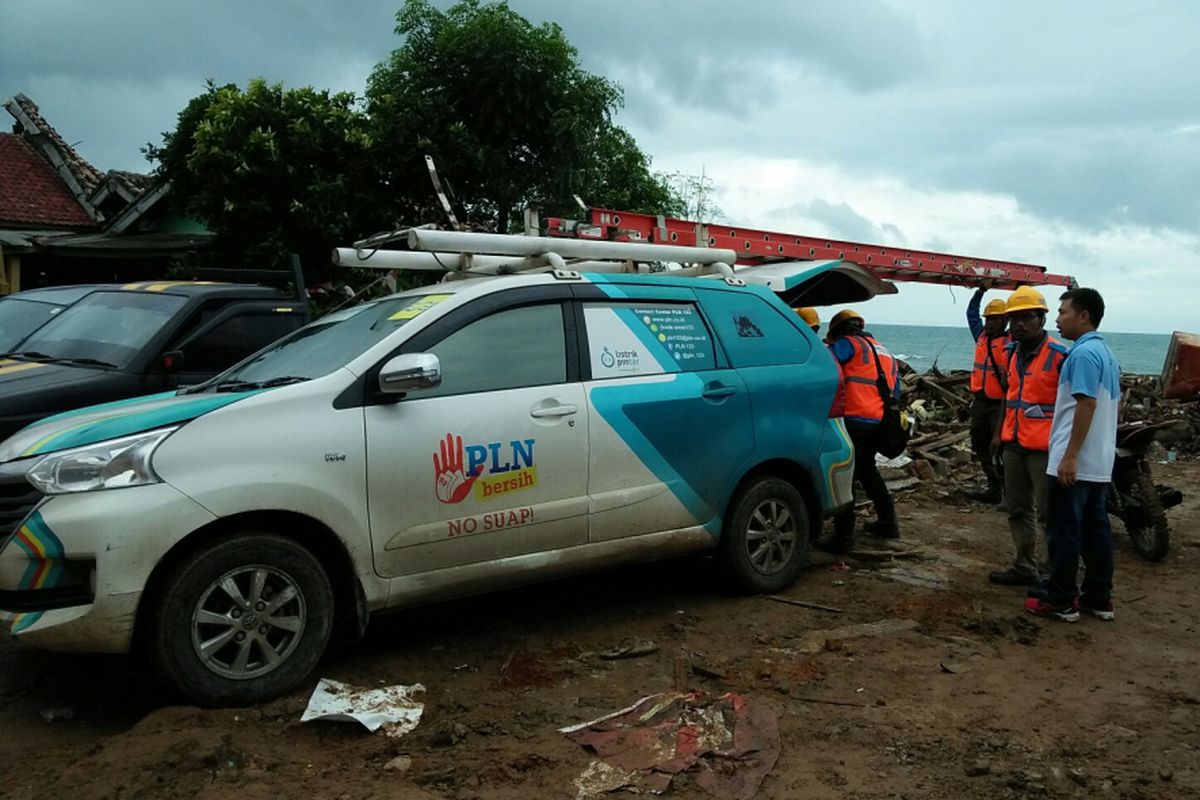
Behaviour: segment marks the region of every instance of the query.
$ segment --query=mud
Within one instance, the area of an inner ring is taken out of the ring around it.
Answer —
[[[985,573],[1006,563],[1008,539],[1005,517],[934,481],[899,496],[903,555],[889,558],[884,543],[862,540],[870,555],[837,559],[815,554],[810,569],[782,596],[842,610],[838,613],[730,594],[710,560],[691,559],[618,570],[376,618],[364,643],[332,652],[303,690],[251,710],[203,710],[179,705],[134,658],[46,654],[0,640],[0,795],[17,800],[54,797],[103,798],[568,798],[594,756],[556,732],[685,683],[691,688],[742,693],[768,705],[777,717],[783,752],[759,792],[763,798],[1200,798],[1200,597],[1200,462],[1155,465],[1158,480],[1184,488],[1185,504],[1169,512],[1174,536],[1171,554],[1160,564],[1139,561],[1118,532],[1116,622],[1085,619],[1074,625],[1031,618],[1022,609],[1022,590],[988,585]],[[418,683],[428,686],[421,725],[404,739],[390,739],[352,724],[298,721],[319,675],[365,687]],[[632,658],[600,658],[630,639],[657,644],[656,651]],[[665,796],[683,798],[706,796],[683,774]]]

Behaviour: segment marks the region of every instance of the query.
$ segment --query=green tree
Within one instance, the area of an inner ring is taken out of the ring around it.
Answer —
[[[148,160],[158,162],[157,175],[172,180],[172,191],[168,198],[178,211],[187,213],[187,200],[203,182],[189,170],[188,163],[194,144],[196,130],[221,91],[237,93],[237,86],[231,83],[217,88],[213,81],[207,80],[203,93],[191,99],[178,116],[175,130],[162,133],[163,144],[160,148],[149,142],[141,149]]]
[[[180,112],[177,130],[165,134],[162,148],[146,147],[147,156],[159,162],[158,175],[171,181],[178,209],[199,220],[216,234],[213,255],[232,264],[281,265],[284,253],[298,252],[306,265],[328,265],[331,245],[363,236],[389,224],[378,211],[379,181],[371,163],[369,125],[354,95],[304,88],[290,89],[255,78],[243,92],[235,85],[216,86],[211,83]]]
[[[665,176],[650,172],[650,159],[638,147],[632,136],[623,128],[613,125],[598,138],[595,151],[576,173],[575,178],[580,196],[589,206],[676,216],[681,214],[684,206],[680,197],[674,192]]]
[[[422,204],[411,202],[412,186],[429,186],[422,155],[432,154],[442,176],[452,184],[458,209],[472,224],[507,232],[527,204],[549,212],[569,213],[574,207],[573,193],[594,205],[608,204],[636,210],[658,210],[671,198],[664,184],[649,172],[649,163],[627,132],[613,123],[612,116],[622,101],[621,89],[610,81],[581,69],[576,52],[556,24],[533,25],[502,2],[487,3],[465,0],[442,12],[423,0],[408,0],[397,15],[397,32],[405,42],[371,74],[367,89],[368,107],[377,157],[394,194],[392,211],[401,216]]]
[[[715,186],[702,167],[700,174],[675,172],[660,177],[666,184],[670,197],[669,206],[674,214],[682,218],[699,222],[721,222],[724,218],[724,211],[714,202]]]

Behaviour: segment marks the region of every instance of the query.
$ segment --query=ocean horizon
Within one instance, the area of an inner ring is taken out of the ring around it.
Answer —
[[[935,365],[940,372],[971,369],[974,355],[974,342],[967,326],[939,325],[881,324],[867,325],[867,330],[891,352],[919,373],[929,372]],[[1124,373],[1156,376],[1161,374],[1171,338],[1170,334],[1108,332],[1102,329],[1100,333],[1113,351]],[[1057,331],[1050,329],[1050,335],[1062,340]]]

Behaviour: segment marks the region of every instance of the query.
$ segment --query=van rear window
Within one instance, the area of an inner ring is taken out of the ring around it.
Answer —
[[[592,378],[599,379],[715,369],[715,356],[712,338],[694,303],[674,303],[632,302],[628,303],[589,303],[584,305],[584,315],[587,328]]]

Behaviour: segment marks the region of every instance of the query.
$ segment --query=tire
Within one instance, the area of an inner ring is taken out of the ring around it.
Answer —
[[[1138,555],[1149,561],[1161,561],[1166,555],[1169,548],[1169,523],[1161,502],[1158,490],[1148,472],[1139,470],[1134,478],[1130,487],[1131,494],[1137,501],[1139,507],[1133,508],[1126,507],[1122,517],[1133,548]]]
[[[754,480],[738,495],[724,529],[720,546],[721,559],[733,582],[741,590],[751,593],[777,592],[789,586],[799,574],[806,560],[810,533],[808,508],[801,494],[789,482],[773,477],[762,477]]]
[[[147,655],[156,672],[175,688],[205,706],[240,706],[267,700],[292,690],[309,675],[325,651],[333,625],[334,600],[329,578],[312,553],[290,539],[270,533],[245,532],[214,543],[188,557],[166,575],[159,592],[143,601],[154,604],[148,616]]]

